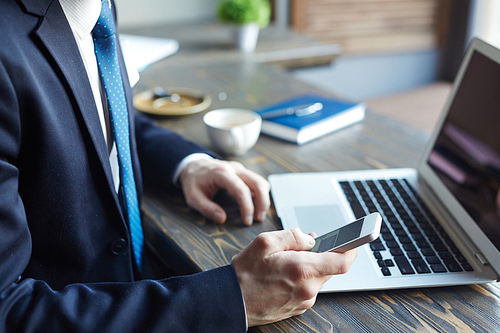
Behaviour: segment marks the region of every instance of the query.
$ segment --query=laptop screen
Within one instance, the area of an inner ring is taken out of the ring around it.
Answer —
[[[475,51],[471,58],[470,62],[438,137],[427,162],[434,171],[496,247],[500,251],[500,64],[482,54]]]

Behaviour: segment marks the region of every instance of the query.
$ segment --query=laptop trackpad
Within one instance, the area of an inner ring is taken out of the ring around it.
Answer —
[[[344,218],[340,208],[338,205],[321,205],[317,206],[298,206],[294,207],[295,213],[299,227],[305,233],[314,232],[319,236],[331,231],[344,225],[348,222]]]

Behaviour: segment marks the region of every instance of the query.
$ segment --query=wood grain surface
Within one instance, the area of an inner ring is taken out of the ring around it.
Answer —
[[[315,305],[303,315],[269,325],[251,328],[251,332],[500,332],[500,286],[493,284],[407,290],[326,294],[320,294]],[[428,139],[427,134],[387,117],[368,111],[363,122],[301,146],[262,135],[253,149],[243,156],[229,159],[236,160],[265,177],[272,173],[348,170],[394,167],[414,167]],[[167,192],[155,189],[146,189],[142,207],[147,241],[164,260],[182,275],[226,265],[259,233],[282,228],[280,222],[272,208],[264,222],[248,227],[243,226],[236,203],[226,193],[220,193],[216,199],[228,210],[228,222],[223,225],[214,224],[187,206],[180,191]],[[214,102],[210,109],[233,107],[253,109],[304,93],[326,93],[295,79],[288,73],[268,64],[256,63],[244,56],[205,60],[201,52],[198,57],[192,56],[189,62],[175,56],[156,63],[144,72],[136,88],[137,92],[157,86],[194,88],[209,94]],[[202,120],[203,112],[187,116],[154,118],[159,125],[177,132],[204,146],[211,147]],[[227,98],[219,100],[220,93],[226,94]]]

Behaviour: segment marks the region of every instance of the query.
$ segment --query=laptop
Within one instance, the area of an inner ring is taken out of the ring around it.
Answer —
[[[500,274],[500,51],[478,39],[474,39],[470,44],[458,73],[441,119],[420,159],[416,168],[307,173],[270,174],[271,191],[277,214],[285,229],[297,227],[306,233],[314,232],[319,236],[377,210],[383,217],[381,235],[377,240],[358,248],[358,256],[347,274],[332,277],[322,288],[322,292],[374,290],[472,284],[498,281]]]

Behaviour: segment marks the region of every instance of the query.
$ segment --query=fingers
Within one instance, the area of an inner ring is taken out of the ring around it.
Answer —
[[[279,255],[283,261],[283,266],[288,268],[290,275],[298,276],[298,280],[313,278],[319,278],[320,285],[327,281],[332,275],[345,274],[349,269],[357,256],[357,250],[355,249],[342,253],[331,252],[319,253],[308,252],[307,250],[311,249],[315,242],[313,236],[305,234],[297,228],[287,230],[265,233],[260,234],[254,241],[256,246],[260,251],[259,255],[266,256]]]
[[[236,171],[238,175],[244,182],[248,187],[252,194],[252,199],[254,207],[254,218],[259,221],[263,221],[266,217],[266,213],[270,206],[270,198],[269,194],[270,190],[270,184],[263,178],[257,174],[247,169],[243,168],[242,170],[238,170]]]
[[[253,223],[254,215],[254,206],[252,198],[252,193],[249,187],[245,183],[234,171],[230,170],[225,170],[225,172],[218,173],[216,176],[215,181],[218,187],[224,189],[235,198],[240,208],[240,213],[242,218],[245,225],[250,225]]]
[[[251,225],[254,218],[258,221],[262,221],[266,218],[266,213],[270,206],[270,195],[269,197],[270,186],[268,182],[261,176],[244,167],[241,163],[235,162],[226,162],[227,169],[218,176],[220,176],[218,185],[227,190],[230,194],[234,196],[238,203],[240,208],[240,213],[245,224]]]
[[[334,275],[341,274],[345,274],[349,269],[357,256],[357,251],[358,250],[354,249],[344,253],[329,252],[321,253],[310,253],[312,256],[308,256],[306,260],[313,266],[315,271],[314,275],[319,276],[323,276],[328,277]]]
[[[209,198],[201,189],[197,187],[193,187],[190,191],[188,196],[186,193],[186,198],[188,205],[199,212],[205,217],[211,219],[217,223],[221,224],[225,222],[227,217],[226,213],[221,206],[216,203]]]
[[[259,234],[254,240],[249,247],[254,247],[256,252],[260,252],[262,256],[268,255],[282,251],[305,251],[311,249],[315,243],[314,238],[309,235],[304,234],[301,230],[297,228],[284,230]]]

